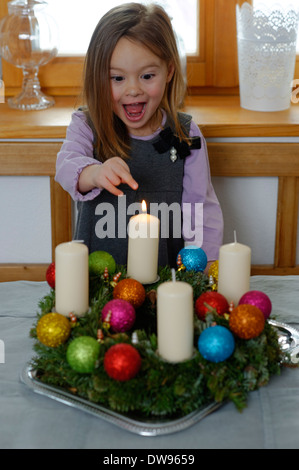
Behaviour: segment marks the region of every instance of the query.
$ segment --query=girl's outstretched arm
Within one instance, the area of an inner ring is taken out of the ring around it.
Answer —
[[[100,192],[104,188],[114,194],[120,195],[123,193],[116,187],[121,183],[125,183],[137,190],[138,185],[133,179],[126,163],[120,157],[114,157],[104,163],[100,162],[94,158],[93,149],[93,133],[86,120],[85,114],[81,111],[77,111],[72,115],[72,119],[67,131],[66,138],[57,156],[55,180],[70,194],[73,200],[78,201],[90,200],[95,198]]]

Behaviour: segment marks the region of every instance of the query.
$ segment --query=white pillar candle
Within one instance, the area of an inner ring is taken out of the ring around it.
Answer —
[[[235,241],[232,243],[224,245],[220,248],[219,255],[218,278],[218,292],[225,296],[228,302],[233,302],[234,305],[237,306],[242,295],[250,290],[251,258],[251,250],[248,246],[238,243],[237,243],[235,235]]]
[[[81,242],[73,241],[59,244],[55,250],[55,311],[67,317],[71,313],[79,317],[84,315],[87,311],[89,307],[89,277],[88,254],[88,247]]]
[[[158,262],[159,240],[160,222],[158,218],[152,215],[146,213],[146,205],[143,200],[142,207],[143,212],[132,217],[131,218],[128,225],[128,247],[127,270],[127,276],[136,280],[143,284],[149,284],[155,282],[158,277]]]
[[[194,319],[193,296],[193,290],[190,284],[184,282],[176,281],[173,275],[173,281],[162,283],[157,290],[157,326],[158,348],[158,354],[164,359],[170,362],[181,362],[189,359],[193,356],[194,342]]]

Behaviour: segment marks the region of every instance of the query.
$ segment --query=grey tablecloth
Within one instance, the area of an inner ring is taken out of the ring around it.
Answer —
[[[5,363],[0,363],[0,449],[109,449],[186,449],[299,449],[299,370],[283,368],[281,375],[273,378],[270,384],[256,392],[250,394],[247,408],[240,414],[231,403],[224,405],[195,425],[179,433],[157,437],[145,437],[133,434],[99,418],[32,392],[20,379],[20,373],[32,354],[32,341],[28,335],[36,315],[38,302],[49,290],[47,283],[21,282],[0,283],[0,339],[5,343]],[[299,276],[277,277],[256,276],[251,279],[251,288],[261,290],[270,296],[273,306],[273,314],[279,320],[295,324],[299,322]]]

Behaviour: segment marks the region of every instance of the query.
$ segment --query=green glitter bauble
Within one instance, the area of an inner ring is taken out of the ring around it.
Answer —
[[[96,339],[92,337],[88,336],[82,336],[73,340],[68,347],[66,355],[67,361],[72,368],[77,372],[82,373],[90,373],[94,370],[99,353],[100,345]]]
[[[89,254],[89,271],[91,275],[99,275],[103,274],[106,267],[107,267],[109,274],[113,274],[115,272],[116,268],[116,263],[113,257],[108,252],[102,251],[96,251]]]

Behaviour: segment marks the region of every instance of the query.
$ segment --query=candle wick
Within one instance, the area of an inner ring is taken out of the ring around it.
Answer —
[[[236,230],[234,232],[234,243],[237,243],[237,239]]]
[[[172,281],[175,282],[176,282],[175,270],[176,269],[172,268]]]

